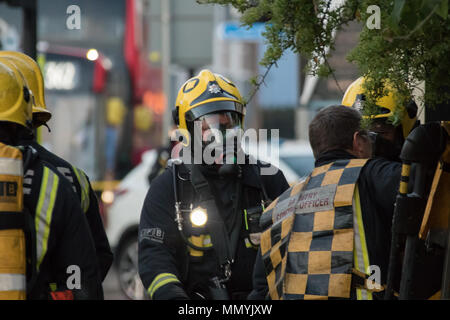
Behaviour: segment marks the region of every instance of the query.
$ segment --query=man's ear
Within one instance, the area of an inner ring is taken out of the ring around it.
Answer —
[[[355,132],[353,135],[353,143],[352,147],[353,147],[352,153],[359,158],[369,158],[371,155],[372,151],[372,147],[368,137],[364,136],[359,132]]]
[[[358,155],[361,149],[361,147],[360,138],[358,132],[354,132],[353,136],[352,149],[352,150],[355,155]]]

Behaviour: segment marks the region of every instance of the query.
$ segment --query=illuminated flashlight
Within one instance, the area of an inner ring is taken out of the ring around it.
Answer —
[[[99,58],[99,54],[97,50],[95,49],[89,49],[86,54],[86,58],[91,61],[95,61]]]
[[[107,204],[111,204],[114,200],[114,192],[110,190],[104,190],[101,195],[101,198],[103,202]]]
[[[206,210],[200,207],[196,207],[190,214],[190,220],[193,226],[197,227],[201,227],[205,225],[207,221],[207,215]]]

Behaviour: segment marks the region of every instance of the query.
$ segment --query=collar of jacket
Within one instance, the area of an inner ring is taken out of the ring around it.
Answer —
[[[356,159],[356,157],[347,151],[340,149],[337,149],[333,150],[327,151],[323,153],[316,159],[315,163],[315,167],[319,167],[335,161],[337,160],[346,159]]]

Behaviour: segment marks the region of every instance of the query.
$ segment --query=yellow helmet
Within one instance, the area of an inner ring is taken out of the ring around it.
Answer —
[[[360,77],[348,87],[343,97],[341,105],[352,107],[360,111],[362,111],[364,99],[365,101],[363,86],[365,81],[365,77]],[[371,119],[387,118],[394,114],[394,112],[397,106],[395,99],[396,91],[391,86],[387,85],[388,94],[378,99],[376,103],[381,113],[371,116]],[[417,107],[408,106],[403,107],[401,124],[404,138],[406,138],[414,126],[417,119]],[[362,117],[366,118],[369,116],[364,116]]]
[[[22,73],[29,88],[32,92],[34,99],[32,108],[33,112],[33,127],[37,128],[50,120],[52,115],[50,111],[46,108],[45,99],[43,75],[39,66],[33,59],[24,53],[11,51],[0,51],[0,58],[8,59],[14,63],[19,71]]]
[[[26,127],[30,127],[32,119],[31,93],[25,85],[23,77],[18,71],[14,69],[14,65],[5,61],[0,61],[0,121],[4,121],[16,123]]]
[[[198,75],[186,81],[180,89],[176,100],[175,109],[173,112],[174,123],[181,129],[187,129],[186,121],[193,121],[204,115],[215,112],[222,111],[235,111],[241,115],[241,125],[244,121],[245,111],[245,105],[237,87],[229,80],[220,74],[215,74],[208,70],[202,70]]]

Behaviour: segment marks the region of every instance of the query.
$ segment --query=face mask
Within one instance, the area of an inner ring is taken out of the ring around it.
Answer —
[[[221,172],[228,172],[230,168],[237,164],[238,156],[241,150],[240,142],[242,133],[241,126],[241,118],[239,114],[235,112],[219,112],[205,115],[197,119],[194,124],[194,138],[196,145],[201,145],[202,155],[202,163],[205,165],[220,168]]]

